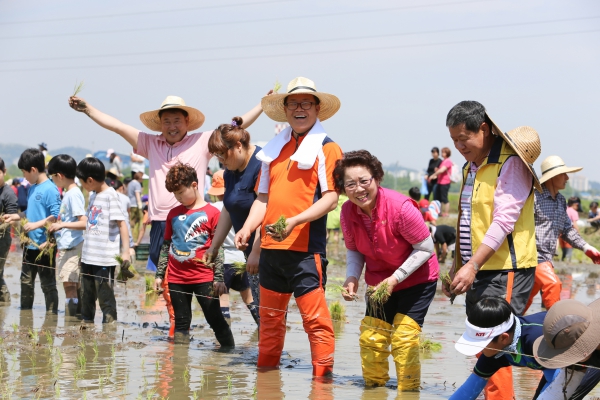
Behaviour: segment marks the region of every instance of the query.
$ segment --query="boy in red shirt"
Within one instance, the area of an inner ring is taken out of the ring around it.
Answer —
[[[191,299],[195,295],[207,320],[222,348],[231,348],[235,346],[231,330],[220,310],[219,295],[224,292],[223,273],[223,253],[221,249],[213,267],[201,263],[204,252],[210,247],[220,214],[219,210],[207,203],[198,188],[198,177],[195,169],[188,165],[184,165],[180,163],[171,168],[167,174],[165,186],[181,204],[170,211],[167,216],[164,240],[161,250],[156,275],[155,290],[159,290],[168,268],[168,286],[175,315],[175,343],[187,344],[190,340],[189,333],[192,317]]]

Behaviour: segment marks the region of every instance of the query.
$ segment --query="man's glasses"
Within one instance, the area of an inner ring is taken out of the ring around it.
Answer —
[[[285,105],[287,109],[292,111],[297,109],[299,105],[303,110],[308,110],[313,106],[311,105],[315,104],[314,102],[310,102],[306,101],[308,102],[300,102],[302,103],[292,102],[286,103]]]
[[[347,192],[351,192],[355,191],[358,187],[359,186],[363,188],[368,188],[374,178],[372,177],[368,179],[360,179],[358,183],[354,181],[351,182],[344,185],[344,187]]]

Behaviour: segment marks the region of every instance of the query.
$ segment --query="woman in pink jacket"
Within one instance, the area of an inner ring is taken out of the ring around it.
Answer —
[[[415,201],[400,193],[380,187],[384,174],[380,160],[365,150],[346,152],[338,162],[333,173],[337,192],[346,193],[349,199],[342,207],[341,224],[347,251],[347,278],[344,284],[344,298],[349,301],[355,298],[363,268],[366,263],[365,280],[368,286],[377,286],[387,280],[389,300],[378,308],[367,302],[366,315],[361,324],[361,333],[359,341],[363,375],[366,386],[380,386],[388,382],[388,358],[391,352],[395,363],[399,390],[418,390],[420,382],[419,337],[426,313],[434,297],[439,269],[432,238]]]

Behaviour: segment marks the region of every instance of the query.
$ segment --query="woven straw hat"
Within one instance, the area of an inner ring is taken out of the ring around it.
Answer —
[[[567,167],[562,159],[558,156],[553,155],[548,157],[542,162],[541,167],[542,175],[539,182],[543,183],[554,177],[563,173],[571,173],[581,171],[584,167]]]
[[[534,179],[534,186],[539,192],[543,191],[540,181],[533,167],[533,164],[541,154],[541,144],[538,133],[532,127],[526,126],[522,126],[514,129],[508,132],[503,132],[486,112],[486,115],[492,123],[492,133],[496,135],[501,136],[516,153],[519,157],[526,165]]]
[[[182,98],[177,96],[167,96],[165,100],[162,103],[159,109],[145,112],[140,115],[140,119],[146,127],[153,131],[162,132],[160,119],[159,116],[159,111],[173,108],[185,110],[188,114],[189,120],[188,127],[188,131],[193,131],[199,128],[204,123],[205,117],[202,112],[201,112],[195,108],[187,106]]]
[[[315,84],[312,80],[302,77],[296,77],[288,84],[286,93],[282,94],[272,94],[262,98],[261,103],[263,110],[267,116],[276,121],[281,122],[286,122],[287,120],[284,108],[284,99],[288,96],[294,94],[300,94],[307,93],[313,95],[319,99],[320,103],[320,110],[318,116],[319,120],[323,121],[333,116],[339,110],[341,103],[339,99],[334,95],[317,91]]]
[[[549,310],[544,320],[543,327],[543,335],[534,342],[533,353],[540,365],[550,369],[562,368],[580,362],[592,354],[600,343],[600,299],[593,302],[588,306],[576,300],[568,299],[555,303]]]

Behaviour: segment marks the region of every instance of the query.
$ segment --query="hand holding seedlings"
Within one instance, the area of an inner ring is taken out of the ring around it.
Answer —
[[[343,285],[342,289],[343,289],[341,293],[342,293],[343,298],[347,301],[356,301],[358,298],[357,293],[356,293],[358,289],[358,279],[354,277],[348,277]]]
[[[450,302],[452,305],[454,301],[456,297],[456,295],[451,290],[452,279],[449,274],[450,273],[446,272],[444,273],[440,273],[440,279],[442,282],[442,290],[444,294],[450,298]]]
[[[286,239],[289,234],[288,229],[289,225],[284,215],[281,215],[276,223],[272,224],[266,225],[265,229],[267,235],[271,236],[275,241],[282,241]]]
[[[154,291],[159,292],[159,293],[163,291],[162,284],[163,280],[160,278],[155,278],[154,283]]]

